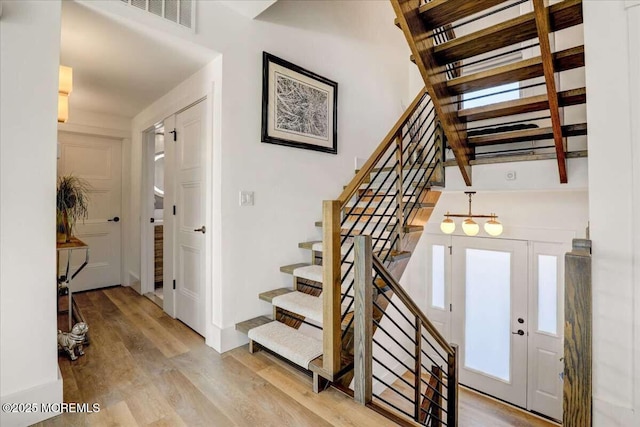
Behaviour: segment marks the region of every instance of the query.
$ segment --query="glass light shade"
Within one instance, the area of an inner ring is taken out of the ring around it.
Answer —
[[[470,236],[474,236],[478,234],[480,229],[478,224],[470,218],[468,218],[463,221],[462,226],[463,231],[466,235]]]
[[[487,233],[488,234],[495,237],[501,235],[503,231],[503,227],[502,224],[493,218],[492,218],[484,224],[484,229]]]
[[[73,76],[72,68],[70,67],[59,65],[59,92],[67,95],[71,93],[72,89],[72,74]]]
[[[442,221],[442,222],[440,226],[442,232],[446,234],[450,234],[454,232],[456,227],[455,223],[452,219],[448,218],[447,218]]]
[[[69,115],[68,95],[59,92],[58,97],[58,123],[66,123],[68,119]]]

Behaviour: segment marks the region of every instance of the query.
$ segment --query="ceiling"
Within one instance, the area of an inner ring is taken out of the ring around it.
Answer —
[[[61,48],[60,64],[73,67],[73,91],[70,97],[70,112],[81,110],[127,117],[132,117],[211,61],[217,55],[211,50],[177,43],[167,44],[149,34],[124,25],[81,4],[71,1],[63,1],[62,13]]]

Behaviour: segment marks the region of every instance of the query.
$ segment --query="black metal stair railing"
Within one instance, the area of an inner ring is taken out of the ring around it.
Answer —
[[[421,198],[432,185],[443,185],[443,163],[442,134],[431,99],[425,91],[414,112],[403,125],[395,143],[391,144],[385,155],[373,168],[370,179],[358,189],[344,209],[341,224],[341,278],[342,288],[341,303],[344,307],[341,322],[345,321],[346,316],[353,310],[353,237],[363,233],[371,235],[373,240],[373,246],[383,263],[390,263],[393,258],[393,250],[399,250],[404,228],[409,225],[422,206]],[[353,321],[353,317],[343,326],[342,339],[346,339]],[[390,199],[389,203],[383,202]]]
[[[354,396],[356,400],[401,423],[406,420],[426,426],[457,426],[457,348],[448,343],[420,310],[417,305],[393,277],[381,260],[372,253],[370,236],[362,235],[355,238],[355,261],[356,265],[355,302]],[[386,284],[387,291],[381,291],[375,277]]]

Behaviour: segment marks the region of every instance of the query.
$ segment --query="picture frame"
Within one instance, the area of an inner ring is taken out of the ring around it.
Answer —
[[[338,84],[335,82],[266,52],[263,52],[262,132],[261,142],[337,154],[337,104]]]

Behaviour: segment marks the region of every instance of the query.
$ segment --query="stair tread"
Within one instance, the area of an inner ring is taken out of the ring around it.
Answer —
[[[492,69],[463,76],[452,79],[447,82],[447,87],[452,94],[457,95],[501,85],[543,76],[544,75],[542,62],[542,58],[538,56],[502,66],[496,67]],[[584,46],[578,46],[554,53],[554,68],[556,72],[564,71],[584,66]]]
[[[272,300],[273,306],[283,309],[301,316],[308,320],[313,321],[321,325],[323,322],[323,300],[321,296],[314,296],[306,293],[295,291],[290,293],[284,294],[277,297]],[[345,313],[349,308],[349,304],[342,304],[342,313]]]
[[[321,340],[316,339],[305,334],[278,321],[273,321],[249,330],[248,335],[250,339],[265,347],[279,355],[308,370],[310,362],[322,354],[323,349]]]
[[[247,334],[249,330],[273,321],[273,320],[265,316],[260,316],[255,318],[244,321],[236,324],[235,327],[236,330],[242,333]]]
[[[408,251],[402,251],[392,250],[389,252],[391,252],[387,261],[391,261],[396,262],[405,259],[410,258],[412,253]],[[381,259],[385,259],[384,258],[389,251],[381,251],[375,254]]]
[[[483,29],[448,41],[434,47],[434,54],[440,62],[445,63],[455,62],[528,40],[538,37],[534,11]],[[550,32],[558,31],[573,26],[581,24],[583,20],[581,0],[566,0],[547,8],[551,25]]]
[[[548,100],[546,94],[539,95],[491,104],[490,105],[460,110],[458,114],[462,122],[467,122],[489,119],[544,110],[549,108]],[[573,105],[581,104],[586,102],[586,88],[581,88],[564,91],[558,93],[559,99],[559,105],[562,107]]]
[[[504,2],[505,0],[489,0],[479,1],[457,0],[434,0],[420,6],[419,12],[424,23],[430,29],[434,29],[472,15]]]
[[[312,250],[318,252],[323,252],[323,243],[321,242],[317,242],[312,245]],[[384,246],[388,243],[386,242],[377,242],[374,246],[374,251],[377,247],[377,249],[384,249]],[[344,245],[343,247],[343,251],[341,252],[346,253],[351,247],[351,245]]]
[[[404,233],[410,233],[414,232],[423,231],[425,227],[418,225],[404,225],[406,226],[402,227]],[[395,230],[396,225],[390,225],[386,227],[388,231],[392,231]]]
[[[310,266],[298,268],[293,273],[294,276],[300,278],[321,283],[323,282],[323,276],[322,265],[310,265]],[[343,275],[350,266],[344,265],[341,267]],[[353,274],[352,272],[349,274]]]
[[[297,245],[300,249],[304,249],[313,250],[313,245],[317,243],[321,243],[321,241],[309,241],[305,242],[301,242]]]
[[[468,140],[469,145],[477,146],[480,145],[486,145],[501,144],[553,138],[553,129],[550,127],[541,128],[527,129],[515,131],[498,133],[479,136],[469,137]],[[586,135],[587,133],[587,126],[585,122],[581,124],[569,125],[562,126],[562,133],[564,137]]]
[[[272,303],[274,298],[283,295],[294,292],[294,290],[290,288],[278,288],[280,289],[276,289],[260,293],[259,295],[259,299],[267,302]]]
[[[273,298],[272,303],[275,306],[299,315],[316,322],[322,323],[322,310],[323,306],[321,298],[301,292],[291,292]]]
[[[288,274],[293,274],[293,271],[298,268],[308,266],[311,264],[309,263],[298,263],[289,265],[281,266],[280,268],[280,272]]]

